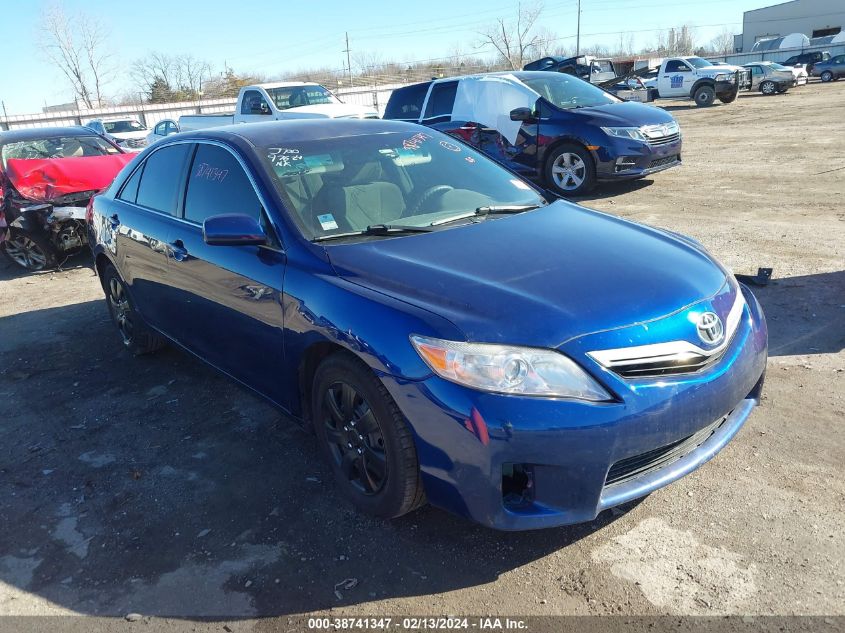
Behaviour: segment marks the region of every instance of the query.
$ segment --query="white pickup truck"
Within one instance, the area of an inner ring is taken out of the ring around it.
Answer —
[[[673,99],[692,98],[698,106],[711,106],[717,97],[722,103],[730,103],[736,99],[739,90],[751,88],[751,77],[748,69],[722,64],[716,65],[700,57],[691,56],[667,58],[662,61],[655,77],[646,80],[644,85],[651,90],[653,98],[668,98]]]
[[[189,131],[206,128],[261,121],[312,118],[378,118],[378,112],[372,107],[345,104],[324,87],[315,83],[291,82],[280,82],[246,86],[240,89],[235,113],[226,115],[214,114],[184,115],[179,118],[178,131]]]

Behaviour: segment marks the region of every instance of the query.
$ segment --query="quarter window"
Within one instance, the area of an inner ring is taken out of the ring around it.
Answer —
[[[118,198],[125,201],[135,204],[137,196],[138,188],[141,179],[141,175],[144,167],[142,166],[135,170],[135,171],[125,184]]]
[[[223,214],[248,214],[261,222],[261,204],[249,179],[238,161],[231,152],[217,145],[199,144],[193,162],[188,182],[185,204],[185,219],[201,225],[208,217]]]
[[[170,215],[177,215],[179,196],[182,189],[185,168],[193,145],[185,143],[180,143],[164,147],[152,153],[146,160],[137,194],[137,204]]]

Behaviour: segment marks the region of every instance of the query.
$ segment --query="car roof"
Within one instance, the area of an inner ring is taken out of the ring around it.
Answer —
[[[422,129],[431,129],[412,123],[394,120],[372,119],[301,119],[299,120],[273,121],[241,124],[229,127],[210,128],[193,132],[186,132],[170,136],[156,144],[156,146],[180,139],[204,139],[230,141],[239,138],[244,139],[255,146],[274,146],[281,143],[293,143],[307,141],[314,141],[397,132],[406,132],[415,133]]]
[[[503,77],[512,76],[520,80],[535,78],[547,78],[551,74],[561,74],[559,73],[551,73],[548,71],[536,71],[514,70],[512,71],[500,71],[448,77],[435,80],[435,83],[485,77]]]
[[[320,86],[322,85],[314,82],[296,81],[291,82],[277,82],[254,84],[243,87],[246,89],[250,89],[261,88],[268,89],[283,88],[305,86]]]
[[[35,140],[54,137],[81,136],[86,136],[97,135],[94,131],[89,128],[80,126],[52,127],[28,128],[16,129],[0,132],[0,144],[11,142]]]

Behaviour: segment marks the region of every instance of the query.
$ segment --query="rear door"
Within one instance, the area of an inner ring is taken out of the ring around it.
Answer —
[[[120,272],[129,286],[139,312],[149,324],[168,334],[173,331],[173,316],[169,313],[166,299],[168,287],[167,253],[170,232],[179,222],[176,218],[179,212],[180,196],[192,147],[190,143],[179,143],[159,148],[148,155],[143,163],[137,167],[115,198],[106,221],[111,224],[116,259]]]
[[[173,309],[187,326],[180,332],[179,341],[203,359],[283,405],[281,392],[283,364],[283,314],[281,301],[285,266],[284,254],[267,216],[266,208],[245,165],[227,145],[202,141],[197,143],[185,189],[183,217],[177,230],[172,234],[169,267],[169,282],[172,287]],[[251,215],[262,223],[271,241],[268,247],[244,246],[209,246],[203,240],[203,221],[210,216],[232,213]]]

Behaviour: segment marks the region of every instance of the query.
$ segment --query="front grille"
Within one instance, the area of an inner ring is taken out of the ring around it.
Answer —
[[[678,155],[673,155],[653,160],[650,162],[648,167],[649,169],[671,164],[679,161]]]
[[[668,466],[687,455],[707,441],[724,423],[730,414],[729,413],[694,434],[672,443],[640,454],[617,461],[611,467],[606,477],[605,486],[621,484]]]
[[[145,147],[147,143],[146,139],[127,139],[126,144],[128,147],[137,148]]]
[[[680,133],[676,133],[658,138],[648,138],[647,141],[650,146],[655,147],[661,146],[677,142],[680,138]]]
[[[718,361],[724,352],[720,354],[709,356],[690,353],[668,356],[660,356],[627,361],[623,364],[614,365],[613,370],[619,375],[624,378],[654,377],[690,373],[699,371]]]

